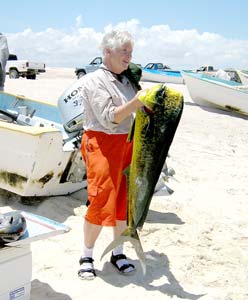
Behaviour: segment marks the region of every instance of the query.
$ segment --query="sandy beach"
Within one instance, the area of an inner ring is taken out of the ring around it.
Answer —
[[[112,239],[112,234],[110,228],[104,228],[95,248],[95,266],[97,270],[97,278],[92,281],[83,281],[77,278],[83,235],[83,218],[87,193],[85,189],[68,196],[48,197],[39,203],[29,206],[22,204],[18,196],[2,192],[0,196],[0,212],[18,209],[35,213],[66,224],[71,228],[70,232],[32,243],[33,269],[31,287],[31,300],[43,300],[47,299],[60,300],[100,299],[117,300],[149,299],[164,300],[168,299],[211,300],[248,300],[247,280],[248,276],[248,221],[247,217],[248,203],[248,174],[247,170],[248,152],[248,118],[217,109],[201,107],[192,101],[185,85],[168,84],[168,86],[176,89],[183,93],[185,102],[184,111],[170,151],[168,165],[175,170],[175,180],[170,180],[169,185],[175,192],[169,197],[161,191],[154,194],[147,219],[140,234],[141,241],[146,255],[147,273],[143,276],[139,262],[131,244],[127,243],[124,251],[138,268],[134,276],[120,276],[109,264],[109,254],[100,260],[102,252]],[[6,79],[5,91],[32,98],[55,103],[64,90],[76,80],[74,69],[47,69],[46,73],[38,75],[36,80],[18,79]],[[156,83],[143,82],[142,87],[150,87]]]

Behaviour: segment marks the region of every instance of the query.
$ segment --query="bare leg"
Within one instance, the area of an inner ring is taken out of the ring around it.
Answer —
[[[79,277],[82,279],[88,279],[86,280],[94,279],[96,276],[93,263],[93,251],[95,243],[101,231],[102,227],[102,226],[97,225],[89,223],[88,221],[84,220],[84,243],[83,252],[79,262],[80,264],[80,269],[78,272]]]
[[[87,248],[93,248],[98,237],[102,229],[102,226],[97,225],[89,223],[89,222],[85,220],[84,223],[84,243]]]
[[[119,236],[120,236],[123,231],[127,228],[126,221],[118,221],[117,219],[116,224],[116,226],[114,228],[114,239],[115,239]]]

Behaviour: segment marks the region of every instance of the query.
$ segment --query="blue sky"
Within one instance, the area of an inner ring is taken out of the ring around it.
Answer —
[[[48,65],[55,66],[75,67],[76,65],[88,62],[94,56],[99,54],[98,46],[103,34],[107,31],[114,28],[127,29],[132,33],[136,41],[134,52],[135,61],[144,64],[150,61],[160,61],[177,68],[193,68],[203,64],[213,64],[217,67],[234,67],[248,69],[248,61],[246,57],[248,49],[248,23],[247,19],[248,1],[244,0],[229,1],[219,0],[155,0],[151,1],[129,0],[124,1],[112,0],[93,0],[89,1],[81,0],[31,0],[13,0],[9,1],[1,1],[0,31],[7,35],[10,51],[15,52],[21,59],[27,56],[37,60],[44,60]]]

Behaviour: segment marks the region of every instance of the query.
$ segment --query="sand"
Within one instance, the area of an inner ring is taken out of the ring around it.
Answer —
[[[87,193],[84,189],[69,196],[49,197],[32,206],[22,205],[18,196],[1,194],[0,198],[1,212],[13,209],[22,209],[29,212],[33,212],[66,224],[71,228],[70,232],[32,243],[33,268],[31,287],[31,300],[51,299],[55,300],[112,299],[124,300],[143,299],[159,299],[244,300],[248,299],[247,279],[248,275],[248,222],[247,218],[248,202],[248,174],[247,170],[248,152],[248,127],[247,118],[219,110],[198,106],[191,100],[186,86],[169,84],[167,85],[184,93],[185,104],[183,116],[170,151],[169,166],[175,170],[174,180],[170,181],[169,186],[175,191],[169,197],[161,191],[155,194],[152,200],[149,213],[140,236],[146,257],[147,267],[147,274],[143,276],[140,265],[134,250],[128,242],[125,247],[125,252],[137,267],[136,275],[126,277],[119,274],[110,266],[108,254],[100,261],[101,254],[112,238],[112,231],[108,228],[104,228],[95,248],[95,265],[98,277],[92,281],[83,281],[77,278],[78,262],[81,252],[83,235],[82,229]],[[73,69],[61,69],[48,69],[46,73],[38,76],[36,80],[19,79],[14,81],[7,78],[5,91],[47,101],[56,101],[63,91],[77,79]],[[151,87],[154,83],[142,83],[143,87]]]

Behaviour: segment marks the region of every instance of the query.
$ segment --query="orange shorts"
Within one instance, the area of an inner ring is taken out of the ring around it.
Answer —
[[[88,208],[85,217],[86,220],[90,223],[103,226],[116,226],[116,220],[126,220],[127,216],[127,210],[126,206],[127,200],[127,191],[126,178],[123,172],[130,164],[132,155],[132,142],[127,142],[127,134],[107,134],[100,132],[92,131],[88,131],[83,134],[81,146],[82,155],[86,164],[87,176]]]

